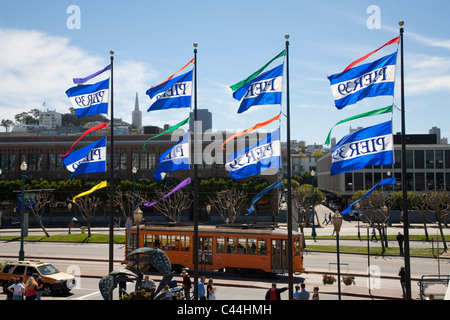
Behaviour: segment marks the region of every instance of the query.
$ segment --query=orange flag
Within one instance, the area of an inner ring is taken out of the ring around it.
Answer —
[[[241,132],[235,134],[229,138],[223,143],[222,148],[224,151],[225,149],[225,144],[231,140],[238,137],[243,135],[249,132],[256,130],[260,128],[268,125],[272,122],[276,120],[280,120],[280,118],[281,114],[278,114],[278,115],[264,122],[256,124],[256,125]]]

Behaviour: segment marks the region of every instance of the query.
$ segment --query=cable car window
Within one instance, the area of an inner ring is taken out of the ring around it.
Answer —
[[[257,254],[257,239],[253,238],[249,238],[247,242],[247,254]]]
[[[237,247],[237,253],[240,254],[246,254],[246,238],[238,238]]]
[[[227,253],[236,253],[236,241],[234,237],[227,237]]]
[[[217,237],[216,240],[216,252],[219,253],[225,253],[225,237]]]

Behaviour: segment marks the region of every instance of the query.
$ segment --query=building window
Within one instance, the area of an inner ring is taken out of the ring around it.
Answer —
[[[415,159],[414,157],[415,167],[417,169],[423,169],[424,167],[424,150],[415,150],[414,153]]]
[[[420,192],[425,191],[425,174],[422,172],[419,172],[415,173],[415,190],[416,192]]]
[[[352,177],[352,173],[345,173],[345,191],[353,191],[353,184]]]
[[[428,172],[427,175],[427,190],[429,190],[434,191],[435,189],[434,173],[432,172]]]
[[[434,151],[432,150],[427,150],[426,153],[426,168],[429,169],[433,169],[434,167]]]
[[[443,173],[440,173],[436,172],[436,190],[439,191],[443,191],[444,189],[444,180]]]
[[[444,162],[443,164],[444,159],[443,158],[443,150],[435,150],[435,165],[436,169],[442,169]]]
[[[364,190],[363,182],[363,173],[357,172],[355,173],[354,174],[354,190]]]
[[[410,169],[414,168],[413,167],[413,159],[414,161],[413,154],[413,150],[406,150],[406,167]]]
[[[450,150],[445,150],[445,168],[450,169]]]
[[[365,189],[371,189],[373,186],[373,180],[372,173],[370,172],[366,172],[365,175]]]

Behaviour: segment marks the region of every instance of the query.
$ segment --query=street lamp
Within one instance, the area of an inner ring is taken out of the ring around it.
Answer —
[[[337,262],[338,280],[337,278],[338,286],[338,297],[340,301],[341,299],[341,295],[340,274],[340,262],[339,241],[339,234],[343,219],[342,215],[340,214],[338,210],[337,209],[335,213],[332,217],[332,220],[334,228],[336,233],[337,249]]]
[[[19,255],[19,261],[23,261],[24,259],[24,225],[25,205],[24,201],[25,195],[25,172],[27,169],[27,165],[25,161],[24,160],[20,166],[20,167],[22,174],[22,188],[21,209],[21,237]]]
[[[311,170],[312,184],[312,213],[313,217],[312,228],[312,236],[314,240],[315,242],[316,240],[316,235],[315,224],[315,220],[314,199],[314,181],[315,171],[313,170]]]
[[[71,217],[71,214],[72,204],[69,202],[67,206],[67,207],[69,211],[69,216]],[[72,220],[73,222],[72,217],[71,220],[69,223],[69,232],[67,233],[71,234],[71,228],[73,223]]]
[[[135,223],[137,232],[136,233],[136,249],[139,249],[140,238],[139,235],[139,226],[141,222],[143,217],[143,213],[141,209],[138,207],[134,210],[133,215],[133,216]],[[136,292],[140,287],[141,283],[141,277],[139,267],[139,253],[136,258],[137,279],[135,287]]]
[[[132,170],[133,180],[133,196],[132,209],[134,215],[135,207],[135,176],[137,172],[137,168],[135,167],[134,166]]]
[[[358,236],[359,240],[361,240],[360,233],[360,214],[361,206],[359,202],[355,205],[357,211],[358,225]]]
[[[208,216],[208,221],[210,221],[211,206],[209,203],[206,207],[206,209]]]
[[[387,225],[386,223],[387,219],[385,219],[384,222],[384,228],[385,232],[384,233],[385,243],[385,247],[388,248],[387,230]],[[385,204],[382,209],[384,216],[385,217],[387,217],[388,209],[388,208]]]

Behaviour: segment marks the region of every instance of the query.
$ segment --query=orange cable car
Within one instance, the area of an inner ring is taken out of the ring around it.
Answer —
[[[241,225],[198,225],[199,251],[198,263],[201,270],[215,270],[238,273],[246,275],[250,274],[283,273],[288,271],[288,260],[287,251],[288,245],[287,230],[271,224],[245,224]],[[182,223],[152,223],[139,227],[139,247],[158,248],[164,250],[169,258],[174,270],[179,271],[184,268],[192,269],[194,265],[193,252],[193,225]],[[293,272],[300,273],[304,271],[303,262],[303,234],[293,231]],[[128,253],[136,249],[137,237],[136,226],[133,226],[130,231],[126,231],[126,237],[125,260]]]

